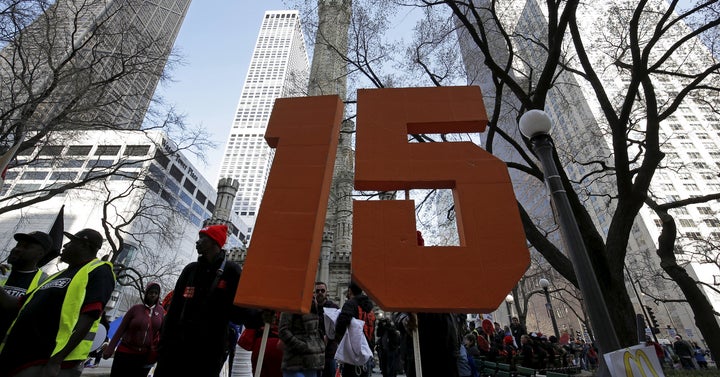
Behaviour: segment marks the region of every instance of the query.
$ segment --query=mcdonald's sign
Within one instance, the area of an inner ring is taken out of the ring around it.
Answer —
[[[639,345],[609,353],[605,355],[606,362],[613,377],[664,377],[664,374],[656,355],[653,347]]]

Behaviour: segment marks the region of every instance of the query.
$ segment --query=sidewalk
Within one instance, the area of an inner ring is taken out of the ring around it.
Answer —
[[[82,373],[82,376],[88,376],[109,377],[113,359],[106,360],[101,360],[99,366],[94,368],[85,368]],[[372,373],[372,377],[382,377],[382,375],[378,372]],[[406,375],[398,375],[398,377],[403,377]]]
[[[109,359],[107,360],[101,359],[100,363],[97,367],[93,368],[85,368],[82,373],[82,376],[101,376],[105,377],[105,376],[109,377],[113,359]]]

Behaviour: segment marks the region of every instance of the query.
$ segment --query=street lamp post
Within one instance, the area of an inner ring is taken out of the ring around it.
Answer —
[[[618,340],[593,268],[560,177],[553,156],[553,141],[549,134],[552,127],[551,121],[545,112],[540,110],[531,110],[522,115],[519,122],[519,128],[523,135],[530,139],[531,145],[544,170],[545,179],[550,192],[552,201],[556,209],[559,225],[582,293],[585,299],[591,323],[594,329],[594,333],[598,335],[597,342],[601,351],[607,353],[620,349],[620,344]]]
[[[541,278],[539,283],[544,292],[546,300],[546,307],[552,323],[554,332],[556,339],[560,338],[558,327],[552,306],[548,290],[550,283],[546,278]]]
[[[508,326],[510,327],[512,324],[512,314],[511,305],[514,301],[513,295],[509,294],[508,294],[505,299],[506,306],[508,314]]]

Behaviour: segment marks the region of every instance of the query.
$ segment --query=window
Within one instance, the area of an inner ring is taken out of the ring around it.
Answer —
[[[711,219],[707,219],[703,220],[705,224],[709,227],[720,227],[720,220],[713,218]]]
[[[170,161],[168,157],[158,151],[156,151],[154,158],[157,163],[164,168],[168,168],[167,167]]]
[[[23,150],[18,151],[17,156],[28,156],[32,154],[34,152],[35,148],[36,147],[30,147]]]
[[[59,156],[64,148],[64,146],[56,146],[51,145],[47,146],[43,146],[38,155],[43,156]]]
[[[53,172],[50,177],[51,180],[65,180],[70,181],[74,180],[77,175],[77,172],[67,171],[63,171],[65,172]]]
[[[685,235],[687,238],[695,240],[699,240],[703,238],[702,237],[701,233],[697,232],[689,232],[685,233]]]
[[[176,201],[172,194],[171,194],[164,190],[162,190],[160,194],[161,198],[163,199],[170,204],[173,205],[177,202]]]
[[[144,180],[145,185],[152,191],[157,193],[158,192],[160,191],[160,186],[156,181],[149,177],[146,177]]]
[[[697,191],[699,189],[697,185],[695,184],[683,184],[684,188],[689,191]]]
[[[679,222],[681,226],[686,227],[695,227],[696,225],[694,221],[690,219],[679,219]]]
[[[182,181],[184,175],[183,172],[174,165],[172,165],[170,169],[170,174],[178,183]]]
[[[206,197],[204,193],[199,190],[198,190],[196,194],[196,198],[200,203],[204,204],[206,200]]]
[[[95,152],[95,155],[98,156],[113,155],[117,155],[120,149],[120,145],[109,145],[107,146],[98,146]]]
[[[110,160],[102,159],[95,161],[91,161],[88,165],[89,168],[103,168],[110,167],[114,165],[114,160]]]
[[[178,194],[179,190],[179,185],[177,184],[173,181],[168,179],[165,183],[165,188],[171,192],[175,194]]]
[[[150,145],[129,145],[125,147],[124,155],[127,156],[144,156],[148,154],[150,149]]]
[[[186,179],[183,185],[183,187],[189,192],[193,194],[196,188],[196,187],[190,180]]]
[[[44,180],[47,176],[48,175],[48,171],[31,171],[23,173],[20,179],[23,180]]]
[[[93,146],[74,145],[76,146],[70,146],[67,151],[65,155],[72,156],[88,156]]]
[[[697,209],[700,214],[709,215],[715,214],[714,213],[710,207],[698,207]]]
[[[180,198],[183,202],[189,206],[191,206],[193,202],[192,198],[186,193],[185,192],[181,192],[180,194]]]

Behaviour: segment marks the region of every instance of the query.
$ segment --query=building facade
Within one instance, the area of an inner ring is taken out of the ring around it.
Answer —
[[[54,123],[53,127],[68,129],[140,129],[157,85],[162,75],[181,25],[190,4],[190,0],[165,1],[125,0],[60,0],[48,7],[27,5],[31,21],[21,20],[19,25],[4,24],[2,37],[4,42],[0,64],[0,106],[2,110],[4,128],[40,129]],[[22,12],[13,15],[21,19]]]
[[[217,198],[216,190],[189,161],[178,147],[160,131],[97,131],[72,131],[72,138],[57,144],[52,143],[22,153],[8,171],[0,197],[0,202],[4,206],[31,199],[61,184],[81,181],[89,176],[98,178],[80,188],[69,190],[48,200],[0,215],[1,252],[0,260],[4,260],[14,243],[12,236],[16,232],[49,231],[60,208],[64,205],[64,227],[70,234],[86,227],[100,231],[106,239],[97,257],[113,252],[117,254],[116,263],[131,267],[144,274],[145,283],[156,280],[162,284],[164,293],[173,288],[178,274],[186,264],[196,259],[195,241],[205,220],[212,218]],[[115,317],[140,300],[139,293],[135,288],[118,285],[107,310]],[[225,248],[240,248],[245,237],[239,218],[231,215],[228,223],[231,233]],[[120,249],[117,237],[111,236],[114,248],[103,229],[104,220],[112,232],[118,230],[124,237],[124,246]],[[47,272],[52,273],[64,268],[56,259],[44,268]]]
[[[309,62],[298,11],[269,11],[265,12],[230,132],[220,170],[220,178],[233,178],[239,182],[239,189],[232,208],[248,226],[247,233],[251,234],[263,194],[272,161],[273,152],[264,139],[265,132],[274,103],[276,98],[306,95],[309,71]]]
[[[720,192],[720,178],[717,173],[720,162],[720,118],[715,110],[720,104],[718,98],[695,98],[691,96],[685,100],[674,114],[661,123],[660,137],[665,158],[650,187],[652,197],[661,203]],[[682,291],[661,271],[656,253],[661,226],[658,216],[646,206],[641,211],[632,228],[626,258],[628,291],[638,313],[642,313],[642,307],[649,307],[656,316],[661,332],[657,337],[670,339],[677,333],[700,344],[701,336],[694,322],[694,316],[687,303],[662,301],[683,298]],[[565,72],[558,75],[556,85],[547,98],[545,109],[554,124],[552,134],[561,160],[571,181],[581,182],[591,167],[576,162],[594,157],[612,163],[612,139],[592,87],[584,80]],[[720,223],[717,219],[718,203],[712,202],[688,205],[671,211],[679,225],[676,257],[689,273],[704,285],[703,290],[715,309],[720,309],[720,297],[714,288],[720,283],[718,264],[713,262],[720,239]],[[514,73],[519,82],[532,76],[532,70],[545,60],[545,52],[530,41],[535,37],[541,40],[547,33],[547,11],[538,1],[510,1],[497,10],[507,27],[507,32],[525,36],[514,39],[516,55]],[[582,23],[580,31],[594,67],[612,67],[614,58],[600,36],[613,32],[611,17],[622,11],[618,1],[586,3],[579,6],[577,19]],[[549,231],[555,227],[548,195],[542,182],[511,169],[516,195],[541,229]],[[611,175],[578,185],[578,191],[601,234],[607,234],[616,204],[608,195],[617,191]],[[483,63],[483,56],[466,33],[460,32],[458,36],[465,65],[468,70],[468,83],[481,86],[487,104],[492,104],[497,94],[489,72]],[[670,70],[682,71],[706,66],[716,60],[704,44],[697,40],[667,62]],[[520,103],[513,103],[513,96],[507,93],[498,126],[523,145],[516,118]],[[600,70],[608,97],[615,101],[622,98],[631,76],[614,69]],[[662,100],[672,98],[688,83],[669,77],[659,77],[654,85]],[[514,145],[495,139],[492,152],[506,161],[523,162]],[[645,127],[643,117],[638,117],[630,136],[641,138]],[[668,8],[665,1],[651,1],[646,7],[662,13]],[[660,52],[678,39],[658,40]],[[498,40],[495,53],[502,57],[505,42]],[[579,324],[568,315],[569,327],[579,328]],[[574,64],[572,51],[565,62]],[[563,305],[556,305],[556,317],[559,312]],[[687,27],[681,24],[676,26],[680,30]],[[637,296],[633,290],[633,283],[638,291]]]

